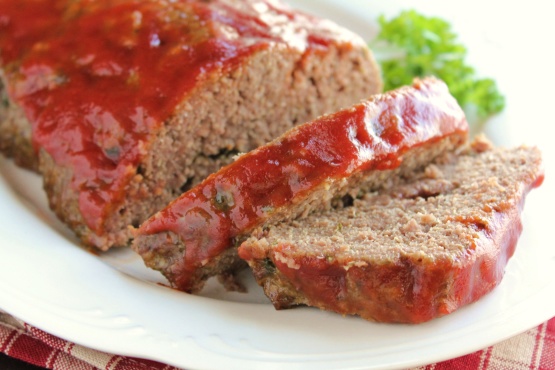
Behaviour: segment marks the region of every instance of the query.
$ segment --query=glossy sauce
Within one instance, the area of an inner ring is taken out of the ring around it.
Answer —
[[[214,71],[223,73],[233,68],[254,52],[279,42],[308,53],[328,45],[331,39],[317,33],[298,32],[302,28],[310,30],[310,22],[317,22],[308,17],[297,19],[297,15],[273,3],[247,1],[240,5],[222,0],[209,1],[119,0],[0,0],[0,48],[4,72],[7,76],[10,98],[22,106],[33,127],[33,147],[45,149],[59,166],[69,167],[73,173],[71,187],[79,196],[79,209],[89,227],[98,233],[102,233],[104,218],[123,201],[127,184],[137,171],[137,167],[148,150],[149,141],[156,130],[173,112],[186,95]]]
[[[347,178],[355,173],[371,170],[385,170],[397,168],[402,161],[402,155],[410,149],[455,133],[464,137],[468,127],[463,112],[450,95],[443,83],[436,80],[415,83],[414,88],[408,88],[387,94],[373,100],[298,127],[290,133],[270,144],[243,156],[179,198],[144,224],[139,231],[143,235],[170,231],[180,236],[186,246],[183,260],[175,262],[180,273],[173,284],[186,290],[190,279],[196,270],[226,249],[233,246],[233,238],[260,225],[276,211],[300,201],[314,189],[332,179]]]

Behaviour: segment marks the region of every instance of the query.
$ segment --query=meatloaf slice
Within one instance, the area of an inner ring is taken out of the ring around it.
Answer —
[[[294,128],[270,143],[238,158],[234,163],[224,168],[181,196],[139,227],[133,247],[143,258],[147,266],[162,272],[175,288],[189,292],[198,291],[209,276],[227,274],[240,265],[236,245],[256,227],[269,225],[285,219],[293,219],[350,199],[362,193],[382,187],[424,165],[440,154],[454,149],[466,140],[468,126],[463,113],[443,82],[433,78],[415,81],[413,85],[373,97],[361,103]]]
[[[526,194],[542,182],[541,155],[537,148],[523,147],[512,149],[489,148],[480,139],[467,152],[442,157],[422,170],[409,174],[404,183],[364,196],[351,207],[325,212],[303,219],[257,230],[239,247],[239,255],[249,263],[258,282],[277,309],[300,305],[307,305],[348,315],[358,315],[368,320],[383,322],[421,323],[449,313],[478,299],[493,289],[502,279],[505,267],[515,248],[522,229],[520,215]]]
[[[349,105],[381,90],[380,71],[362,39],[333,23],[298,12],[275,0],[202,0],[152,1],[114,0],[97,2],[64,0],[0,1],[0,51],[6,90],[0,114],[0,150],[42,173],[51,208],[79,235],[85,244],[105,250],[113,246],[129,245],[132,226],[136,226],[190,187],[232,160],[233,155],[251,150],[278,136],[294,125]]]

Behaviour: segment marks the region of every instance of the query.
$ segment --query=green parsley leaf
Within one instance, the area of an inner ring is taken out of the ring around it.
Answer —
[[[379,17],[380,32],[370,45],[381,67],[384,81],[384,90],[390,90],[405,85],[411,84],[414,77],[435,76],[443,80],[448,86],[451,93],[465,111],[480,121],[484,121],[491,116],[502,111],[505,106],[505,98],[498,90],[495,81],[489,78],[478,79],[474,68],[466,64],[465,60],[467,52],[466,47],[458,42],[456,34],[452,31],[451,26],[447,21],[437,17],[426,17],[413,10],[402,11],[398,16],[388,20],[383,15]]]

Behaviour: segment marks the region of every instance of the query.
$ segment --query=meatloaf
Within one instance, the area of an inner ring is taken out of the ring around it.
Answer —
[[[512,149],[492,148],[482,138],[465,152],[442,156],[422,170],[413,172],[402,183],[366,195],[363,199],[355,200],[352,206],[257,230],[239,248],[239,255],[249,263],[258,282],[277,309],[300,305],[307,305],[348,315],[358,315],[368,320],[382,322],[421,323],[452,312],[491,291],[502,279],[507,262],[514,252],[522,227],[520,217],[526,194],[543,181],[540,151],[533,147],[520,147]]]
[[[361,194],[387,185],[423,166],[442,153],[453,150],[466,140],[468,127],[464,114],[442,81],[432,78],[415,81],[413,85],[373,97],[363,102],[296,127],[268,144],[242,156],[175,200],[167,207],[146,221],[138,230],[133,246],[149,267],[161,271],[175,288],[189,292],[199,291],[208,277],[219,274],[225,283],[234,269],[244,265],[237,255],[237,247],[244,237],[257,227],[305,216],[311,212],[347,203]]]
[[[3,84],[0,114],[0,150],[19,163],[42,173],[51,209],[79,235],[84,244],[105,250],[111,247],[128,245],[132,229],[183,192],[231,160],[235,154],[252,150],[298,124],[349,105],[382,89],[379,70],[363,39],[327,20],[319,19],[291,9],[277,0],[104,0],[100,1],[48,0],[0,0],[0,50]]]

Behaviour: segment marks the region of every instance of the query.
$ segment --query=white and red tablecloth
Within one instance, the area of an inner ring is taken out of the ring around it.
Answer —
[[[121,356],[102,352],[81,346],[58,338],[0,311],[0,351],[8,356],[48,369],[59,370],[94,370],[98,369],[115,370],[173,370],[178,368],[157,362],[141,359]],[[552,319],[526,332],[497,344],[474,353],[440,363],[423,366],[418,370],[441,370],[446,369],[479,370],[555,370],[555,318]]]

